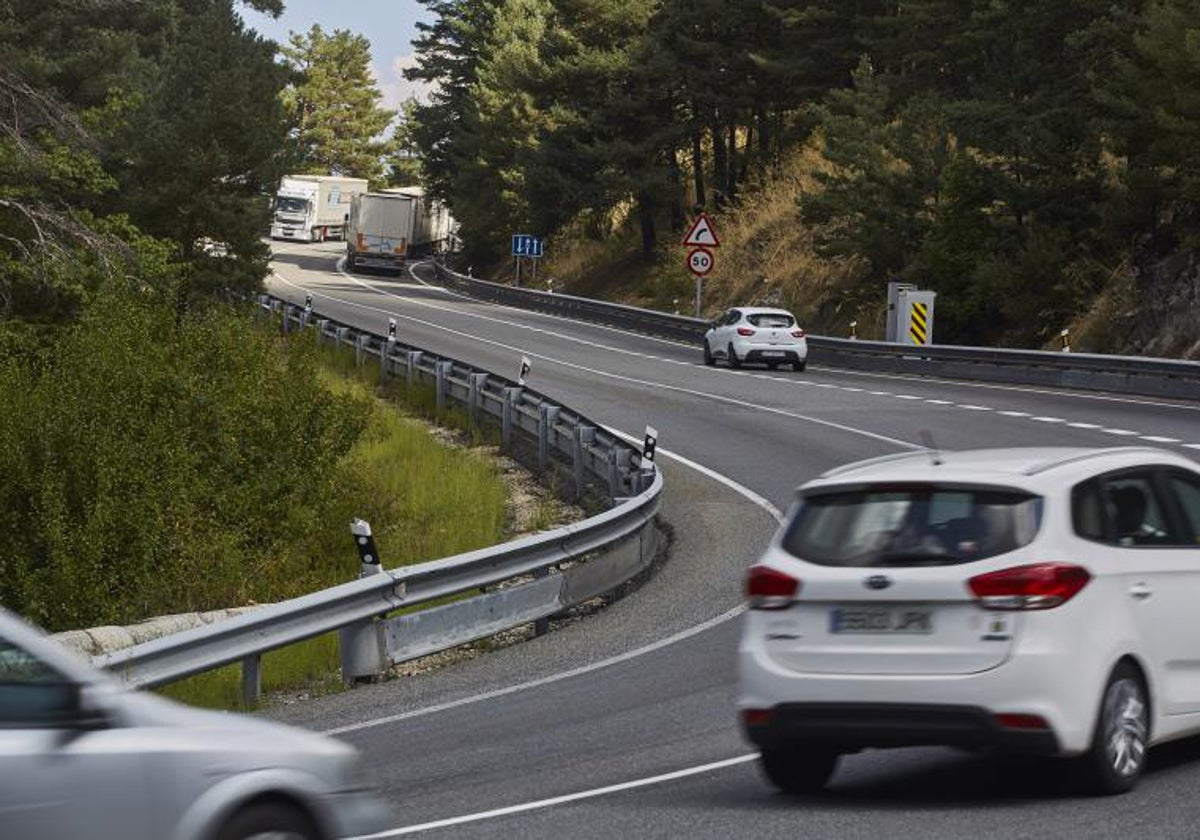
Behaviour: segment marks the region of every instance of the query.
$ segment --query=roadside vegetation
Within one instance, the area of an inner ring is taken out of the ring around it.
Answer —
[[[732,302],[777,301],[796,310],[809,328],[840,336],[858,319],[863,337],[881,337],[884,282],[901,279],[938,292],[936,338],[941,343],[1042,346],[1071,325],[1076,348],[1200,356],[1200,286],[1196,278],[1200,109],[1196,100],[1200,7],[1194,0],[1011,2],[941,0],[763,3],[756,0],[610,0],[582,5],[552,0],[425,2],[435,20],[422,28],[413,77],[440,84],[439,93],[412,115],[425,176],[461,222],[467,263],[497,279],[507,276],[509,234],[526,231],[549,239],[539,276],[555,276],[561,289],[691,311],[692,285],[678,241],[689,217],[702,208],[713,214],[722,241],[704,298],[709,315]]]

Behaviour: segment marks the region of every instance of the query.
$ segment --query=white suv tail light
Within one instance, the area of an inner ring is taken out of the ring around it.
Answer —
[[[748,570],[746,580],[746,595],[750,609],[784,609],[793,602],[801,587],[801,581],[785,573],[764,565],[754,565]]]
[[[1055,608],[1067,602],[1086,586],[1091,579],[1090,573],[1081,566],[1063,563],[1042,563],[1015,567],[971,577],[967,584],[981,607],[991,610],[1042,610]]]

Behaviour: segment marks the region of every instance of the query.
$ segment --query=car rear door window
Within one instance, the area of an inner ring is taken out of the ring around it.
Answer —
[[[1184,520],[1182,524],[1186,529],[1186,533],[1182,535],[1181,543],[1187,545],[1200,545],[1200,481],[1179,473],[1172,473],[1168,480],[1168,487],[1178,502]]]
[[[1105,482],[1105,494],[1109,516],[1112,523],[1116,544],[1124,546],[1163,546],[1177,543],[1171,533],[1171,526],[1165,514],[1164,506],[1155,487],[1152,473],[1134,473],[1110,477]]]
[[[1038,496],[1015,490],[927,486],[899,488],[882,487],[814,493],[804,498],[783,538],[783,548],[795,556],[820,565],[866,567],[900,567],[968,563],[1005,553],[1031,543],[1041,524],[1042,500]]]

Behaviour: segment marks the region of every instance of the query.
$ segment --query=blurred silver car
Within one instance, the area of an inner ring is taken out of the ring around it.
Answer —
[[[705,365],[714,365],[717,359],[723,359],[731,368],[737,368],[746,363],[764,364],[772,370],[783,364],[789,364],[797,371],[804,371],[807,361],[807,343],[805,330],[798,325],[794,316],[786,310],[760,307],[737,307],[727,311],[711,323],[704,337],[703,358]]]
[[[372,833],[387,827],[387,811],[355,778],[356,753],[351,747],[327,737],[245,716],[192,709],[150,694],[127,690],[111,677],[74,658],[15,615],[0,608],[0,837],[10,840],[86,838],[92,840],[238,840],[255,837],[321,839]]]

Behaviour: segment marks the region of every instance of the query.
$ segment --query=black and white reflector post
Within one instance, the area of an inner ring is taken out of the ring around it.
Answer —
[[[305,311],[311,313],[312,307],[313,297],[311,293],[307,293],[305,300],[305,305],[304,307]]]
[[[397,332],[397,322],[395,318],[388,317],[388,337],[389,341],[395,341]]]
[[[354,519],[350,527],[360,559],[361,566],[360,577],[364,577],[375,574],[381,571],[380,561],[369,523],[365,520]]]
[[[651,426],[646,426],[642,456],[643,463],[654,464],[658,434],[657,430]]]
[[[526,383],[526,378],[531,370],[531,363],[529,358],[525,355],[521,356],[520,370],[517,382],[523,387]]]

